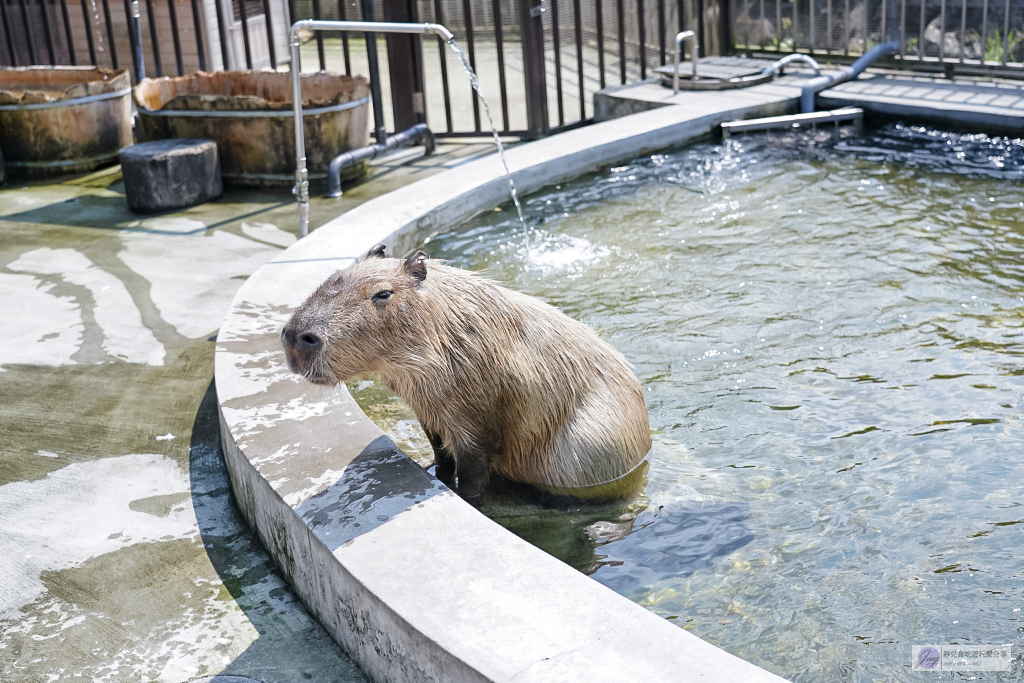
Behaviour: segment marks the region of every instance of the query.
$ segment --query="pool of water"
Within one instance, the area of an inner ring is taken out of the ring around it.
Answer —
[[[1021,428],[1024,384],[1024,142],[892,124],[860,135],[851,130],[758,135],[700,144],[635,160],[532,195],[523,204],[531,231],[528,241],[508,205],[428,241],[425,250],[549,302],[590,325],[629,358],[646,389],[654,442],[645,495],[618,505],[547,509],[520,501],[514,488],[498,486],[484,509],[490,516],[614,590],[712,643],[795,681],[909,680],[912,644],[1021,644],[1024,628],[1024,451]],[[432,456],[413,415],[379,384],[351,384],[356,400],[424,465]],[[986,680],[1019,680],[1024,668],[1016,652],[1012,672],[983,674]]]

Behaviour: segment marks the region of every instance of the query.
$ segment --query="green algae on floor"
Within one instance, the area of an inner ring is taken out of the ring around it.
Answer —
[[[5,329],[0,353],[0,680],[31,683],[42,680],[161,681],[180,683],[192,676],[228,673],[270,682],[366,680],[358,669],[309,616],[277,574],[234,508],[219,452],[216,407],[212,391],[214,336],[238,287],[258,267],[296,241],[296,208],[289,190],[229,190],[220,200],[176,212],[144,216],[128,212],[117,166],[83,176],[10,184],[0,190],[0,317]],[[492,150],[491,143],[441,144],[433,157],[423,158],[421,150],[403,150],[375,164],[367,181],[347,188],[342,199],[311,198],[311,225],[313,229],[366,200]]]

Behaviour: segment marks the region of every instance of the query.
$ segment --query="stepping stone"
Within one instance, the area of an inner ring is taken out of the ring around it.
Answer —
[[[216,143],[212,140],[168,139],[135,144],[120,151],[121,168],[129,209],[138,212],[153,212],[185,208],[217,198],[223,193],[220,163]]]

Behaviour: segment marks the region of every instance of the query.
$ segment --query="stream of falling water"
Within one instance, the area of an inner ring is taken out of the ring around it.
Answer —
[[[99,11],[96,0],[91,0],[91,15],[93,19],[93,28],[95,29],[96,41],[96,46],[97,52],[104,52],[102,31],[100,27],[100,18]]]
[[[477,76],[464,54],[452,38],[446,42],[458,58],[469,78],[472,86],[482,105],[505,173],[507,177],[511,196],[514,203],[524,236],[527,253],[529,253],[529,234],[516,188],[504,154],[504,148],[493,120],[486,100],[481,90]]]

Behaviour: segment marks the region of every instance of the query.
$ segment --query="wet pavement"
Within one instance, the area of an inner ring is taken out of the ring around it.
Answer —
[[[252,272],[297,239],[294,203],[289,190],[230,191],[220,200],[179,212],[144,216],[127,211],[119,169],[115,166],[89,175],[0,187],[0,374],[0,678],[4,683],[66,680],[178,682],[216,674],[246,676],[267,683],[299,681],[364,681],[362,673],[314,622],[280,578],[233,505],[220,451],[213,372],[214,337],[235,291]],[[313,198],[310,223],[313,228],[366,200],[494,149],[484,141],[440,145],[436,156],[424,159],[419,149],[403,151],[374,165],[372,177],[336,200]]]

